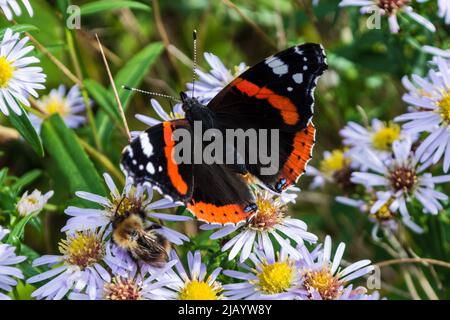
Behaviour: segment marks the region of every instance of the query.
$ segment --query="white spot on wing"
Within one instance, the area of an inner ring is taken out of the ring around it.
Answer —
[[[293,89],[292,87],[287,87],[287,89],[290,93]]]
[[[267,58],[265,62],[272,70],[274,73],[281,76],[282,75],[288,73],[288,65],[286,64],[280,59],[274,56]]]
[[[149,137],[147,133],[142,133],[140,136],[140,141],[142,149],[142,151],[147,157],[151,157],[149,156],[153,155],[153,147],[151,143],[150,142]]]
[[[278,75],[282,75],[288,73],[288,66],[285,64],[282,65],[272,69],[273,72]]]
[[[133,148],[132,150],[131,146],[127,146],[124,150],[123,152],[126,153],[124,152],[128,152],[130,158],[133,158],[134,157]]]
[[[292,77],[295,83],[300,84],[303,82],[303,74],[301,73],[294,73]]]
[[[147,172],[153,175],[155,173],[155,169],[152,163],[150,162],[148,162],[146,166],[146,168]]]
[[[139,165],[139,170],[143,170],[144,168],[144,166],[143,165]]]
[[[159,172],[162,172],[163,169],[162,166],[159,166],[158,169]]]

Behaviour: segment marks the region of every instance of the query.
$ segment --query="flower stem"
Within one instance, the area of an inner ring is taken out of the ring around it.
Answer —
[[[75,48],[75,42],[74,44],[73,34],[70,30],[66,29],[66,37],[68,45],[70,56],[77,75],[78,79],[80,79],[81,83],[80,87],[84,103],[86,106],[86,112],[88,119],[89,125],[90,125],[95,144],[98,149],[101,150],[101,144],[97,129],[96,127],[94,115],[92,110],[90,107],[90,101],[85,87],[83,81],[84,78],[77,52]]]

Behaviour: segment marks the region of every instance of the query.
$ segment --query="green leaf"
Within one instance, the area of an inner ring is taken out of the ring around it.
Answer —
[[[126,85],[132,87],[139,87],[143,79],[163,49],[162,43],[156,42],[145,47],[123,66],[114,77],[116,86],[118,90],[120,100],[124,108],[126,108],[131,96],[131,92],[127,90],[121,89],[122,85]],[[112,124],[104,115],[99,120],[99,133],[103,143],[107,142],[112,131]],[[114,96],[110,87],[110,96]]]
[[[24,233],[25,227],[30,220],[37,215],[40,211],[33,213],[31,213],[22,218],[14,227],[8,235],[8,237],[7,242],[13,245],[17,245],[20,244],[22,238]]]
[[[22,281],[18,281],[18,283],[15,288],[16,295],[14,297],[15,299],[20,300],[30,300],[34,298],[31,296],[32,292],[36,290],[36,288],[32,285],[25,283],[27,282]]]
[[[30,171],[26,173],[18,179],[17,180],[11,187],[14,191],[15,192],[19,192],[23,189],[22,188],[31,183],[36,179],[42,174],[42,171],[40,170],[35,169]]]
[[[2,186],[8,173],[8,168],[6,167],[1,170],[0,171],[0,186]]]
[[[31,146],[36,153],[40,156],[44,156],[44,151],[41,140],[39,136],[30,121],[27,114],[20,105],[18,106],[22,109],[22,113],[19,117],[9,106],[9,113],[10,113],[8,118],[10,122],[18,131],[22,136]]]
[[[20,32],[18,33],[24,32],[35,31],[39,30],[39,28],[33,25],[29,24],[16,24],[18,25],[9,26],[8,28],[15,32]],[[6,33],[6,28],[1,30],[0,31],[0,38],[3,38],[5,31]]]
[[[104,186],[93,164],[77,140],[77,137],[71,129],[67,128],[60,116],[55,114],[45,120],[42,126],[42,130],[41,134],[45,148],[56,163],[57,167],[68,183],[70,192],[74,193],[77,191],[86,191],[102,195],[105,195],[105,191]]]
[[[87,79],[84,81],[84,85],[87,90],[89,94],[102,109],[115,121],[120,123],[121,119],[118,111],[118,107],[115,105],[115,101],[111,94],[111,92],[100,84],[94,80],[90,79]]]
[[[147,46],[138,53],[130,60],[126,64],[116,75],[114,78],[116,87],[118,88],[120,100],[124,107],[126,108],[132,93],[130,90],[121,89],[123,84],[132,87],[138,87],[149,70],[163,49],[163,43],[157,42]]]
[[[145,11],[150,11],[150,7],[147,5],[139,2],[133,1],[120,1],[103,0],[99,1],[88,3],[81,6],[81,15],[85,16],[95,14],[100,12],[119,9],[126,8]]]

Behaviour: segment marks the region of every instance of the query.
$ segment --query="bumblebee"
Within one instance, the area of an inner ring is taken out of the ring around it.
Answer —
[[[155,224],[145,228],[145,223],[146,215],[141,211],[136,212],[126,211],[124,213],[119,215],[116,213],[112,222],[113,229],[112,238],[115,243],[124,250],[128,251],[133,258],[137,260],[141,260],[153,266],[160,267],[164,265],[168,258],[168,252],[170,249],[170,242],[165,238],[154,230],[162,226]]]

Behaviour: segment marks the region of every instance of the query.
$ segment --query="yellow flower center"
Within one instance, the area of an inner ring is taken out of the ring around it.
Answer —
[[[341,283],[337,278],[332,275],[327,267],[324,267],[320,270],[312,271],[308,271],[304,273],[304,285],[308,291],[317,291],[321,295],[322,299],[331,300],[337,298],[341,293],[339,289],[341,285]]]
[[[35,197],[30,195],[30,196],[25,199],[25,201],[27,201],[29,205],[33,206],[34,205],[38,204],[39,202],[39,200]]]
[[[374,133],[372,137],[372,143],[374,147],[375,148],[379,150],[388,151],[390,150],[393,142],[399,138],[400,134],[400,126],[390,123],[390,124]]]
[[[14,69],[6,58],[6,57],[1,56],[3,57],[0,57],[0,88],[6,88],[8,85],[10,80],[13,76]]]
[[[390,220],[394,217],[394,213],[389,209],[389,207],[393,201],[392,199],[385,204],[377,211],[371,216],[375,217],[378,221],[382,221],[381,222]],[[373,203],[372,201],[371,206]]]
[[[449,91],[445,93],[444,96],[437,104],[439,108],[439,113],[442,119],[446,124],[450,124],[450,91]]]
[[[48,99],[44,105],[44,107],[45,111],[49,114],[54,114],[59,113],[57,114],[63,115],[67,114],[69,112],[65,99],[61,99],[58,97],[53,97]]]
[[[233,76],[236,77],[237,77],[248,69],[249,69],[248,65],[245,69],[246,70],[241,71],[240,67],[236,65],[235,67],[234,65]]]
[[[179,113],[173,112],[172,110],[169,115],[171,119],[181,119],[185,118],[185,116]]]
[[[291,287],[294,275],[294,269],[292,264],[287,261],[282,262],[276,262],[272,264],[268,264],[262,265],[262,270],[257,274],[259,287],[261,291],[267,294],[273,294],[285,292]]]
[[[416,186],[417,182],[418,182],[418,178],[414,169],[407,167],[399,167],[390,172],[389,179],[394,190],[399,191],[401,190],[405,192],[412,192]]]
[[[129,192],[128,196],[118,197],[112,197],[112,213],[119,216],[125,214],[126,212],[133,213],[137,213],[141,210],[141,206],[142,204],[140,200],[138,198],[134,197],[134,191],[133,189]]]
[[[90,231],[82,233],[80,231],[73,235],[68,235],[66,239],[62,240],[59,244],[59,250],[65,257],[66,262],[69,264],[78,266],[83,269],[96,263],[102,260],[105,252],[104,246],[100,236]]]
[[[336,149],[332,151],[330,155],[322,160],[320,164],[320,169],[323,173],[331,175],[335,172],[342,169],[350,164],[350,160],[344,156],[344,151],[339,149]]]
[[[286,210],[286,206],[278,199],[273,197],[270,193],[266,191],[256,192],[255,197],[255,203],[258,208],[256,213],[251,219],[249,223],[249,227],[254,229],[261,230],[266,230],[270,228],[279,223],[283,218]]]
[[[378,7],[386,11],[388,15],[390,15],[394,14],[401,8],[410,2],[410,0],[378,0],[377,3]]]
[[[140,295],[140,288],[130,279],[123,279],[119,277],[115,277],[111,283],[105,284],[104,289],[104,296],[105,300],[140,300],[141,296]]]
[[[203,281],[200,282],[196,280],[192,280],[194,281],[187,282],[184,287],[179,294],[179,300],[217,300],[220,289],[219,287],[214,287],[210,286],[207,282]]]

